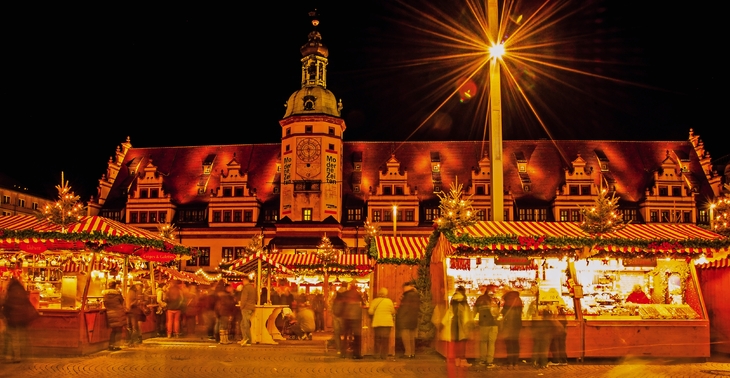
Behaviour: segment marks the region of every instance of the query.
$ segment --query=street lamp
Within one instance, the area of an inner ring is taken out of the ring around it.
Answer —
[[[394,237],[396,236],[397,228],[396,224],[397,218],[397,205],[393,205],[392,209],[393,213],[392,215],[393,223],[393,233]]]
[[[490,144],[490,168],[492,221],[504,221],[504,193],[502,141],[502,125],[500,79],[500,60],[505,52],[504,47],[499,40],[499,29],[498,4],[497,0],[488,0],[487,8],[489,40],[493,46],[489,48],[490,58],[489,85],[490,115],[489,130]]]

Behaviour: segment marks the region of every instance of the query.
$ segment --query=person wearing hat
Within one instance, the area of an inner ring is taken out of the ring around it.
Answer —
[[[388,289],[384,287],[379,289],[377,297],[371,302],[369,307],[368,312],[372,317],[372,326],[374,333],[374,354],[384,360],[388,357],[389,341],[391,332],[394,326],[395,307],[392,301],[388,296]]]
[[[401,336],[405,351],[403,357],[406,358],[415,358],[415,342],[417,334],[418,323],[421,304],[421,299],[413,281],[408,281],[403,284],[403,292],[397,312],[396,319],[396,328]]]

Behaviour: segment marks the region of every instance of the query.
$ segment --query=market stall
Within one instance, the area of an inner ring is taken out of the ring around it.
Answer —
[[[258,302],[255,310],[253,314],[251,326],[252,343],[257,344],[278,344],[278,341],[285,339],[276,327],[275,321],[285,306],[281,305],[271,304],[270,298],[272,273],[277,272],[281,274],[293,274],[293,272],[276,261],[272,256],[259,251],[255,253],[232,262],[230,269],[240,271],[246,273],[255,273],[256,277],[257,298]],[[263,284],[262,279],[265,271],[267,280],[266,284],[267,290],[267,299],[265,303],[261,303],[261,289]]]
[[[76,222],[61,226],[26,215],[0,217],[0,265],[5,274],[20,277],[26,284],[32,298],[37,296],[38,309],[41,316],[30,328],[30,345],[34,353],[66,355],[81,355],[106,348],[110,331],[106,325],[105,313],[101,300],[101,293],[109,279],[122,280],[125,293],[130,268],[136,264],[149,268],[149,262],[172,258],[189,252],[186,248],[151,232],[101,217],[91,216],[80,217]]]
[[[692,260],[704,254],[711,255],[728,247],[728,240],[694,225],[682,224],[630,224],[618,231],[597,236],[585,233],[576,223],[560,222],[479,222],[458,233],[446,233],[441,236],[431,256],[434,300],[436,305],[445,306],[455,287],[459,285],[466,287],[470,302],[478,296],[482,285],[491,284],[518,291],[523,301],[523,331],[520,336],[521,358],[529,358],[531,353],[531,333],[534,302],[540,293],[553,292],[558,294],[549,301],[564,307],[568,320],[567,353],[570,358],[619,356],[708,357],[710,342],[708,316]],[[635,304],[625,300],[636,285],[650,298],[648,304]],[[468,347],[468,357],[478,357],[477,334]],[[501,341],[497,342],[497,357],[505,356]],[[437,349],[443,353],[443,345],[437,344]]]
[[[403,293],[403,283],[416,280],[418,276],[418,264],[424,257],[428,241],[428,237],[406,237],[378,236],[374,238],[377,251],[376,264],[373,274],[373,283],[372,291],[376,293],[382,288],[386,288],[397,309],[400,305],[400,301]],[[394,329],[391,336],[390,354],[396,354],[396,336],[399,330]],[[422,339],[424,335],[418,335],[417,339]]]

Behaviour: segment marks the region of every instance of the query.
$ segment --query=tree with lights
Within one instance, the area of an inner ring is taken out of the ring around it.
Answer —
[[[370,253],[371,257],[377,258],[377,251],[375,243],[375,238],[379,235],[381,230],[379,225],[371,223],[367,217],[364,223],[365,234],[364,241],[367,249]]]
[[[80,202],[80,197],[72,191],[68,181],[64,181],[64,175],[62,171],[61,176],[61,184],[56,186],[58,193],[58,200],[51,204],[47,204],[38,215],[40,219],[45,220],[52,224],[59,225],[64,233],[67,231],[67,226],[79,221],[84,214],[85,208]]]
[[[624,228],[626,224],[622,217],[618,212],[618,200],[615,195],[608,197],[606,189],[602,189],[596,199],[594,207],[580,209],[583,220],[580,226],[583,231],[593,235],[598,235],[618,231]]]
[[[263,250],[264,249],[263,242],[263,234],[257,234],[252,237],[252,238],[251,242],[244,248],[244,253],[248,256],[256,253]]]
[[[471,195],[464,199],[463,186],[457,182],[452,185],[450,191],[446,193],[442,191],[437,194],[440,200],[440,217],[437,221],[437,230],[441,231],[458,229],[463,228],[476,223],[476,213],[472,205]]]
[[[715,232],[715,233],[730,237],[730,198],[724,197],[726,198],[721,198],[715,203],[711,204],[711,218],[710,223],[711,231]],[[730,191],[730,184],[726,184],[726,188]]]
[[[318,245],[316,255],[323,265],[323,294],[324,298],[329,298],[329,266],[334,263],[337,262],[341,251],[335,248],[326,234],[322,238],[320,244]]]

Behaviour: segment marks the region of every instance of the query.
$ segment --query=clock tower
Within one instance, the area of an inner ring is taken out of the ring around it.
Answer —
[[[343,134],[346,128],[344,121],[341,117],[342,105],[326,87],[328,49],[322,43],[322,38],[317,28],[319,22],[315,13],[311,12],[313,29],[309,34],[308,42],[301,49],[301,88],[293,93],[287,101],[285,114],[280,123],[282,129],[281,158],[280,206],[279,213],[282,219],[286,217],[295,222],[304,221],[320,222],[330,217],[340,223],[342,216],[342,148]]]

